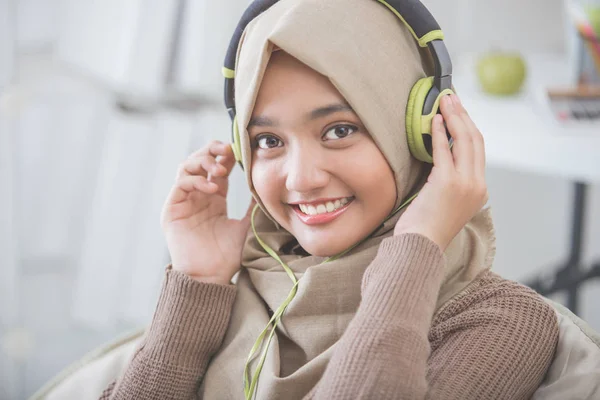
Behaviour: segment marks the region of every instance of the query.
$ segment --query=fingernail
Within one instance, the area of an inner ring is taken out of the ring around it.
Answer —
[[[455,105],[459,105],[461,104],[460,100],[457,95],[453,94],[452,95],[452,100]]]
[[[451,96],[445,96],[445,100],[447,105],[451,110],[453,106],[453,101]]]

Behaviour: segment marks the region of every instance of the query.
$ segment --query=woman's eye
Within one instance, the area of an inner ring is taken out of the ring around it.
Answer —
[[[258,147],[262,149],[268,149],[277,147],[281,147],[283,144],[280,139],[276,138],[275,136],[267,135],[262,135],[258,137],[257,136],[256,140]]]
[[[334,127],[327,131],[323,137],[323,139],[328,140],[335,140],[344,138],[350,135],[355,132],[358,128],[348,125],[339,125]]]

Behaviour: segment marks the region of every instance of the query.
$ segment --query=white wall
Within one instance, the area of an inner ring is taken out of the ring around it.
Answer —
[[[16,39],[16,32],[14,21],[14,16],[16,13],[16,6],[10,1],[4,0],[0,2],[0,95],[12,77],[14,70],[14,46]]]
[[[563,0],[505,0],[501,1],[485,0],[422,0],[435,17],[445,34],[448,47],[451,54],[486,51],[495,48],[506,50],[537,51],[543,52],[564,50],[563,28],[564,18],[562,14]]]
[[[61,18],[64,0],[8,0],[8,3],[13,3],[16,9],[16,17],[15,21],[17,37],[17,44],[20,49],[34,50],[41,48],[53,46],[57,38],[61,25]]]

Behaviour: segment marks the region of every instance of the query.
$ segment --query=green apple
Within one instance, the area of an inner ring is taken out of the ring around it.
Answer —
[[[480,57],[477,63],[477,75],[481,86],[484,92],[494,95],[511,95],[520,91],[526,76],[526,65],[524,60],[519,53],[500,52],[491,52]]]

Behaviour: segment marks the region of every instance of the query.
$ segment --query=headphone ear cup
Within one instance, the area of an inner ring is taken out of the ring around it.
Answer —
[[[427,95],[433,86],[433,77],[420,78],[410,91],[406,112],[406,130],[409,149],[412,155],[418,160],[432,164],[433,160],[427,149],[423,140],[423,128],[421,125],[423,108]]]
[[[234,155],[235,160],[238,162],[243,170],[242,154],[240,138],[237,121],[237,116],[235,116],[232,123],[232,141],[231,145]]]

